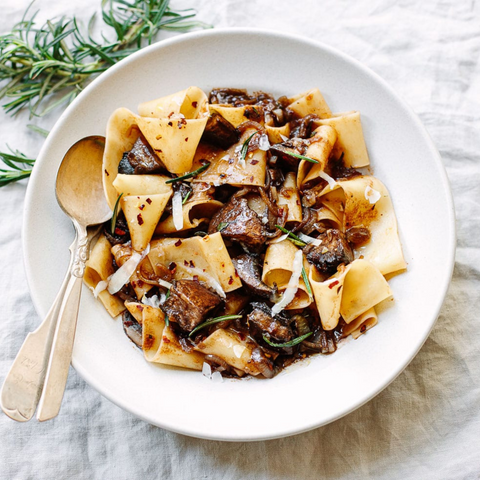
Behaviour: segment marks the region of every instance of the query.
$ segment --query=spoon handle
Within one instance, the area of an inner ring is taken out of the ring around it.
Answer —
[[[0,396],[0,405],[5,414],[17,421],[24,422],[30,420],[34,414],[43,388],[49,355],[54,335],[56,323],[66,288],[70,277],[68,272],[58,293],[45,319],[35,331],[28,334],[14,361],[12,366],[5,379]],[[69,272],[73,263],[71,259]],[[69,248],[73,249],[76,242]]]
[[[37,417],[38,421],[45,421],[53,418],[58,415],[65,390],[71,360],[80,301],[83,276],[88,255],[89,239],[85,228],[74,221],[77,232],[76,244],[73,253],[74,259],[70,272],[70,276],[61,307],[56,327],[43,389],[38,408]]]

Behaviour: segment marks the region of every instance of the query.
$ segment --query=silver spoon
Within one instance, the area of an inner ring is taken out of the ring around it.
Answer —
[[[90,242],[100,228],[87,230],[87,227],[101,224],[111,218],[112,213],[105,200],[102,181],[102,161],[105,142],[105,138],[100,136],[91,136],[82,139],[74,144],[67,152],[58,170],[56,182],[56,196],[58,204],[72,221],[76,231],[76,238],[70,247],[71,257],[67,274],[54,302],[42,324],[33,332],[28,334],[4,382],[0,396],[0,407],[12,419],[23,422],[31,419],[38,405],[37,419],[41,421],[53,418],[58,414],[66,385],[72,352],[82,286],[82,280]]]

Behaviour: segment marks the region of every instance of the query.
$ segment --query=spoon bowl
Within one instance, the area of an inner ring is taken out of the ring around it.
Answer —
[[[58,170],[56,181],[56,196],[58,204],[68,216],[77,220],[82,225],[87,226],[103,223],[111,217],[112,213],[106,201],[102,181],[102,162],[105,145],[105,136],[90,136],[82,139],[75,143],[67,152]]]

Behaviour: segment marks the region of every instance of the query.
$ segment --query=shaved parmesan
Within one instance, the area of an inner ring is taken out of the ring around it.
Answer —
[[[184,268],[189,270],[187,271],[193,275],[191,276],[196,276],[203,281],[208,284],[208,286],[215,290],[220,297],[225,298],[227,297],[222,287],[218,281],[210,275],[205,272],[201,269],[193,267],[187,267],[180,265],[177,266],[180,268]]]
[[[167,281],[164,280],[160,278],[158,280],[159,285],[165,287],[165,288],[170,289],[172,286],[172,284]]]
[[[316,246],[320,246],[321,245],[321,241],[318,239],[311,237],[300,232],[297,235],[302,241],[308,244],[312,244]]]
[[[268,136],[264,134],[263,133],[260,137],[258,145],[258,148],[263,151],[268,151],[270,147],[270,142],[269,144]]]
[[[180,191],[176,191],[173,196],[172,203],[172,213],[174,225],[177,231],[183,229],[183,223],[182,200],[182,196]]]
[[[266,242],[268,244],[274,244],[279,243],[288,238],[289,235],[287,234],[285,234],[273,239]]]
[[[337,185],[337,182],[330,176],[323,171],[319,171],[318,173],[321,178],[327,181],[330,187],[330,191],[331,190]]]
[[[281,312],[284,308],[288,306],[294,298],[299,286],[299,280],[302,272],[303,264],[303,254],[301,250],[298,250],[295,254],[292,267],[292,273],[287,287],[283,294],[283,295],[279,302],[274,305],[272,309],[272,314],[275,315]]]
[[[125,284],[129,282],[131,276],[135,271],[140,262],[143,260],[150,250],[150,243],[147,247],[142,253],[134,252],[130,257],[110,278],[108,286],[108,292],[113,295],[119,291]]]
[[[202,374],[206,377],[210,379],[212,374],[211,370],[211,366],[208,363],[204,362],[203,365],[202,370]]]
[[[214,383],[223,383],[223,378],[220,372],[218,371],[217,371],[212,374],[211,379]]]
[[[380,192],[374,189],[369,186],[368,185],[365,189],[365,199],[369,201],[370,204],[375,204],[381,197],[381,196]]]
[[[280,134],[281,139],[285,142],[286,141],[290,139],[286,136],[282,134]]]
[[[146,297],[146,295],[145,294],[142,298],[141,303],[155,308],[159,308],[161,302],[158,296],[156,295],[154,295],[150,297]]]
[[[97,298],[99,294],[103,291],[107,289],[108,285],[108,281],[104,281],[105,280],[98,282],[98,283],[93,291],[93,294],[95,298]]]

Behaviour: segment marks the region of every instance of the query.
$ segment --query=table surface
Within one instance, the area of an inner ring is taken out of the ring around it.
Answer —
[[[403,374],[373,400],[351,414],[327,426],[291,438],[253,443],[225,443],[188,438],[149,425],[105,400],[71,369],[61,414],[52,422],[19,424],[0,414],[0,479],[128,478],[221,479],[345,479],[368,478],[391,479],[480,479],[480,235],[480,2],[445,0],[418,2],[411,0],[360,0],[353,2],[334,0],[294,2],[283,0],[234,1],[184,0],[171,3],[177,7],[196,5],[201,19],[218,27],[252,26],[299,34],[331,45],[359,60],[383,77],[412,107],[427,128],[443,158],[452,187],[457,215],[458,245],[452,283],[435,328],[422,349]],[[40,323],[30,299],[24,271],[21,244],[21,224],[26,181],[0,189],[0,290],[2,294],[0,333],[0,380],[1,384],[25,336]],[[10,118],[0,111],[0,152],[8,145],[35,157],[43,139],[24,127],[28,122],[50,129],[61,112],[29,121],[27,113]],[[39,20],[72,13],[85,20],[100,5],[99,0],[85,0],[74,6],[58,0],[38,0],[33,7],[40,9]],[[2,0],[0,34],[7,32],[18,21],[30,0]]]

